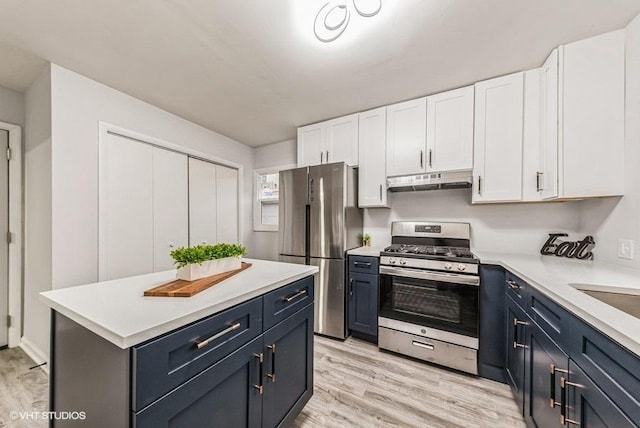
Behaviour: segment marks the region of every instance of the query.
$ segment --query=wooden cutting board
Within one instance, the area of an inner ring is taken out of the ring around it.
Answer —
[[[188,281],[177,279],[165,284],[144,291],[144,296],[165,297],[190,297],[215,285],[249,268],[253,264],[242,262],[240,269],[226,272],[192,281]]]

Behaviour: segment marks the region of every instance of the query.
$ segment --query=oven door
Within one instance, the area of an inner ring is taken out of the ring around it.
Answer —
[[[416,269],[380,266],[380,317],[404,321],[409,323],[477,338],[478,334],[478,327],[479,277],[474,275],[434,272]]]

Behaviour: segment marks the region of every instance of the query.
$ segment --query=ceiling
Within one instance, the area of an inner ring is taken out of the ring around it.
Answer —
[[[2,2],[0,20],[0,85],[24,92],[47,60],[87,76],[244,143],[257,146],[294,138],[297,126],[469,84],[482,79],[539,66],[554,46],[625,26],[640,10],[640,0],[382,0],[382,12],[369,19],[355,14],[342,36],[330,44],[317,41],[312,34],[316,12],[329,0],[112,0],[99,2],[74,0],[15,0]],[[342,0],[352,6],[354,0]]]

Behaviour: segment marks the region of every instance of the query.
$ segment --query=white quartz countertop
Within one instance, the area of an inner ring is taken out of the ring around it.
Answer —
[[[266,293],[289,283],[317,273],[318,267],[250,259],[242,260],[252,264],[250,268],[192,297],[185,298],[171,297],[144,297],[143,292],[148,289],[175,279],[176,271],[174,270],[53,290],[40,293],[40,299],[53,309],[121,348],[125,349]]]
[[[640,319],[623,312],[584,293],[571,286],[573,284],[583,288],[591,288],[604,291],[621,292],[632,294],[640,294],[640,270],[594,261],[586,261],[538,255],[520,255],[479,251],[474,251],[483,264],[493,264],[502,266],[527,282],[544,294],[636,354],[640,357]]]
[[[367,246],[363,246],[346,251],[348,255],[356,255],[363,256],[378,257],[380,256],[380,252],[384,250],[385,247]]]

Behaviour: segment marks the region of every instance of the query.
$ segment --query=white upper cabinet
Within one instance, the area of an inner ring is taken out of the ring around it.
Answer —
[[[473,176],[474,174],[473,202],[497,202],[518,201],[522,200],[522,168],[523,132],[523,72],[477,83],[475,87],[475,135]]]
[[[396,176],[425,173],[426,123],[426,97],[421,98],[387,106],[387,136],[386,140],[387,148],[387,176]]]
[[[558,92],[559,62],[558,49],[554,49],[540,69],[540,139],[539,166],[536,177],[536,186],[541,199],[552,199],[558,197]]]
[[[327,163],[342,162],[352,166],[357,166],[358,162],[358,113],[298,128],[297,148],[298,152],[298,167],[309,166]]]
[[[217,197],[216,174],[216,165],[199,159],[189,158],[189,206],[190,220],[189,224],[190,234],[190,246],[206,244],[212,245],[218,243],[217,234]]]
[[[359,114],[359,156],[358,203],[359,207],[387,207],[386,172],[386,108],[382,107]]]
[[[542,69],[538,68],[524,72],[524,112],[523,137],[522,201],[530,202],[542,200],[541,184],[542,177],[541,160],[542,153],[541,122],[541,116],[542,112],[541,103],[541,77]]]
[[[431,172],[465,170],[471,170],[473,162],[474,97],[474,87],[470,86],[426,97],[427,98],[426,145],[427,149],[426,160],[426,171]]]
[[[623,195],[624,191],[625,56],[625,30],[619,30],[562,46],[559,50],[559,118],[560,128],[558,145],[559,149],[559,198],[578,198]]]

